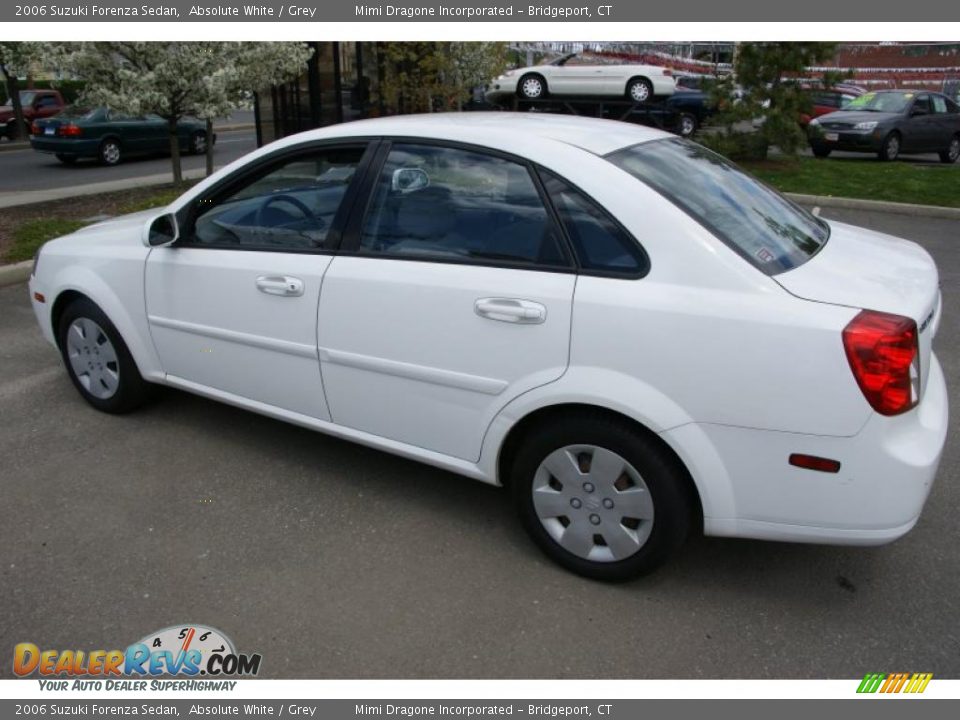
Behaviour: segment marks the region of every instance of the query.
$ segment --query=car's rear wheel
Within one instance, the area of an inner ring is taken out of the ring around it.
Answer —
[[[59,321],[58,332],[59,347],[72,382],[85,400],[99,410],[110,413],[124,413],[139,407],[150,397],[150,386],[142,377],[119,332],[99,307],[88,299],[76,299],[65,309]]]
[[[583,576],[606,581],[625,581],[655,570],[682,544],[690,529],[692,513],[688,480],[679,464],[651,438],[622,421],[602,415],[585,414],[567,417],[532,430],[517,452],[509,478],[514,500],[524,527],[535,542],[553,561]]]
[[[832,151],[830,148],[815,145],[811,147],[814,156],[821,159],[829,157]]]
[[[941,162],[950,164],[956,162],[959,157],[960,159],[960,133],[952,138],[947,150],[939,153],[939,155]]]
[[[204,154],[207,150],[207,137],[205,131],[197,131],[191,136],[190,145],[190,152],[193,154]]]
[[[58,153],[54,156],[61,162],[65,164],[70,165],[77,163],[77,157],[73,155],[69,155]]]
[[[878,154],[879,159],[883,161],[894,161],[899,155],[901,147],[901,139],[899,133],[894,131],[887,135]]]
[[[627,98],[635,102],[648,102],[653,96],[653,87],[651,82],[645,78],[633,78],[628,84],[626,90]]]
[[[693,114],[687,113],[682,113],[678,120],[678,132],[681,137],[690,137],[695,133],[698,127],[698,123],[696,118]]]
[[[545,79],[541,76],[537,74],[527,74],[521,78],[518,84],[518,94],[525,99],[538,99],[546,97],[547,93],[547,85]]]
[[[103,165],[112,166],[116,165],[122,160],[122,152],[120,142],[112,138],[104,140],[100,145],[99,150],[99,160]]]

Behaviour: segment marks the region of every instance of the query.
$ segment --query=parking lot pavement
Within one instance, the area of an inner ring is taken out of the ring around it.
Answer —
[[[22,285],[0,289],[0,456],[3,460],[0,506],[0,676],[10,677],[13,644],[29,640],[45,648],[119,649],[157,629],[186,622],[209,623],[232,637],[241,652],[262,652],[264,677],[297,677],[860,678],[867,672],[928,671],[939,677],[960,677],[960,543],[957,421],[952,422],[943,464],[925,513],[910,536],[880,548],[839,548],[699,538],[690,541],[675,562],[650,578],[620,586],[602,585],[572,576],[546,561],[520,531],[504,492],[453,475],[172,390],[147,409],[123,418],[96,413],[82,402],[61,370],[55,352],[41,340]],[[937,345],[956,409],[960,358],[960,247],[956,222],[844,211],[829,215],[914,238],[936,255],[946,300]]]

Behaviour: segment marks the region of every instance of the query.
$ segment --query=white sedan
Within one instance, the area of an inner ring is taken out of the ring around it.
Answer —
[[[178,388],[508,488],[527,532],[553,560],[585,576],[618,581],[652,570],[679,547],[688,533],[807,542],[878,545],[901,537],[917,522],[938,468],[948,425],[944,375],[931,347],[941,313],[937,269],[927,252],[911,242],[815,217],[702,147],[651,129],[603,120],[510,113],[462,113],[379,119],[340,125],[285,138],[242,158],[191,189],[165,210],[117,218],[46,243],[37,256],[29,287],[37,319],[81,396],[99,411],[128,412],[147,399],[154,384]]]
[[[675,93],[675,80],[670,69],[659,66],[632,64],[617,65],[602,64],[582,58],[575,54],[568,54],[546,64],[510,70],[496,78],[489,86],[486,95],[488,101],[497,103],[514,96],[529,100],[543,99],[549,96],[586,96],[624,98],[639,103],[648,102],[656,96],[669,96]]]

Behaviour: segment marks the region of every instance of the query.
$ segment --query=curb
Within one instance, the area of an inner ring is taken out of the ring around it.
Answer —
[[[6,142],[0,143],[0,152],[4,152],[21,150],[25,150],[30,148],[29,142],[23,141]]]
[[[124,190],[133,187],[148,187],[172,184],[172,177],[169,171],[161,174],[96,183],[74,187],[57,188],[52,190],[25,191],[20,193],[0,194],[0,209],[23,206],[40,203],[86,196],[92,196],[100,193]],[[204,168],[183,171],[183,180],[197,180],[205,177],[206,173]],[[223,165],[216,165],[213,170],[218,171]]]
[[[29,260],[9,265],[0,266],[0,287],[16,284],[27,280],[30,276],[33,262]]]
[[[919,217],[938,218],[956,220],[960,219],[960,208],[956,208],[858,199],[829,196],[820,196],[792,193],[783,193],[789,198],[801,204],[830,208],[837,208],[881,212]]]

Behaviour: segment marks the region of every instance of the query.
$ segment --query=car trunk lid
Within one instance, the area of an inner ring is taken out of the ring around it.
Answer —
[[[916,322],[919,333],[922,392],[928,375],[932,341],[939,324],[941,305],[938,273],[932,257],[917,244],[870,230],[830,221],[831,237],[818,253],[798,268],[777,275],[773,278],[790,293],[805,300],[908,316]]]

